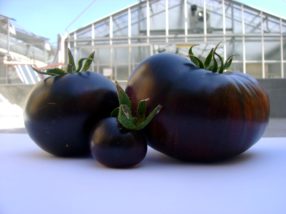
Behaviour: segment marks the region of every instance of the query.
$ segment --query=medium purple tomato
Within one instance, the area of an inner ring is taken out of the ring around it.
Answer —
[[[89,58],[85,58],[79,62],[78,68],[76,70],[74,63],[69,63],[70,68],[66,71],[59,69],[50,69],[44,74],[53,75],[35,85],[28,98],[24,111],[24,120],[26,129],[30,137],[44,150],[56,156],[81,156],[90,155],[90,142],[93,129],[102,118],[109,117],[112,110],[119,105],[115,85],[108,79],[98,73],[87,71],[93,57],[93,53]]]

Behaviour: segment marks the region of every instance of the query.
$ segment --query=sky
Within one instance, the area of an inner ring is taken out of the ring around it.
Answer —
[[[138,2],[138,0],[50,0],[46,1],[40,0],[0,0],[0,14],[7,16],[16,20],[14,23],[25,30],[44,37],[49,38],[51,42],[56,42],[58,34],[71,31],[88,24],[96,20],[104,17]],[[84,10],[85,12],[77,19],[77,18]],[[77,20],[72,25],[72,23],[76,18]]]
[[[56,43],[57,35],[61,33],[69,32],[93,22],[93,21],[97,20],[138,2],[138,0],[50,0],[46,1],[40,0],[0,0],[0,14],[16,19],[15,25],[19,26],[24,29],[30,32],[50,39],[50,42]],[[278,16],[286,18],[286,0],[236,0],[238,1]]]

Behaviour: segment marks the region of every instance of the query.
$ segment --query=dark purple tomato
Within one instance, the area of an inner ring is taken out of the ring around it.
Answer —
[[[254,78],[248,75],[238,72],[213,73],[207,70],[197,68],[189,59],[173,54],[164,53],[150,56],[144,61],[134,70],[129,79],[126,91],[135,105],[140,99],[149,98],[148,109],[152,109],[156,105],[160,104],[164,107],[146,129],[148,138],[149,145],[158,150],[172,157],[186,161],[218,161],[235,156],[245,151],[260,139],[266,128],[269,116],[269,100],[267,95]]]
[[[125,168],[134,166],[141,162],[144,158],[146,154],[147,150],[147,142],[144,134],[140,131],[131,131],[127,130],[120,125],[115,117],[108,117],[110,118],[103,119],[95,129],[91,143],[91,152],[94,158],[102,164],[109,167],[116,168]]]
[[[30,136],[41,148],[50,153],[57,156],[83,156],[90,155],[89,147],[92,131],[99,121],[104,118],[109,116],[111,111],[118,106],[118,100],[115,85],[109,80],[100,74],[93,72],[82,72],[78,73],[71,73],[56,77],[50,77],[36,84],[28,98],[25,108],[24,113],[25,126],[27,131]]]

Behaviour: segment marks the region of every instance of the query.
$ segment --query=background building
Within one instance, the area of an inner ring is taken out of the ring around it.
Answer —
[[[11,18],[0,15],[0,93],[4,98],[0,98],[0,103],[8,103],[15,104],[23,108],[27,96],[35,83],[44,78],[31,70],[31,65],[44,66],[49,63],[65,62],[68,47],[71,49],[76,59],[87,56],[90,52],[95,51],[93,70],[101,73],[113,80],[117,80],[124,85],[133,69],[145,58],[153,54],[166,51],[186,55],[190,46],[196,44],[202,44],[194,50],[199,54],[204,55],[213,47],[221,41],[220,52],[226,57],[234,54],[232,69],[251,74],[256,77],[269,94],[271,105],[271,117],[286,117],[286,20],[282,18],[232,0],[142,0],[119,11],[102,18],[59,38],[57,50],[51,46],[48,39],[26,31],[17,25],[15,21]]]
[[[220,51],[224,53],[224,57],[235,55],[232,69],[252,74],[257,78],[265,79],[272,78],[285,78],[286,74],[286,20],[235,1],[227,0],[146,0],[130,6],[122,10],[96,21],[73,32],[69,33],[65,39],[65,47],[71,49],[77,59],[95,50],[95,58],[94,69],[113,79],[125,82],[130,73],[139,62],[148,56],[159,52],[168,51],[186,55],[189,47],[195,44],[203,44],[196,48],[196,52],[203,55],[218,43],[223,42]]]
[[[12,18],[0,15],[0,130],[23,129],[24,125],[23,118],[23,110],[27,96],[35,83],[45,77],[40,76],[31,69],[31,65],[44,66],[48,63],[54,60],[55,51],[47,38],[39,36],[25,30],[17,25],[16,21]]]
[[[17,25],[14,19],[1,15],[0,16],[0,84],[34,84],[42,78],[31,69],[31,65],[35,64],[39,66],[45,66],[54,59],[55,52],[50,44],[48,39],[34,34],[25,30]]]

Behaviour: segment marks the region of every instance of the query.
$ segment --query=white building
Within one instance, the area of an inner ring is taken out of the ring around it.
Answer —
[[[17,25],[14,19],[1,15],[0,16],[0,84],[34,84],[42,78],[31,69],[31,65],[45,66],[49,62],[54,59],[54,53],[48,39],[34,34],[25,30]]]
[[[70,48],[77,58],[85,56],[95,49],[95,57],[94,70],[101,72],[112,79],[116,79],[120,81],[126,81],[129,74],[136,65],[146,57],[158,52],[169,51],[184,54],[192,44],[203,44],[196,50],[203,54],[216,44],[222,41],[222,47],[220,51],[224,51],[224,56],[235,55],[232,70],[237,70],[251,74],[258,78],[285,78],[286,74],[286,20],[276,16],[235,1],[227,0],[146,0],[130,6],[122,10],[98,20],[71,33],[65,39],[65,46]]]

